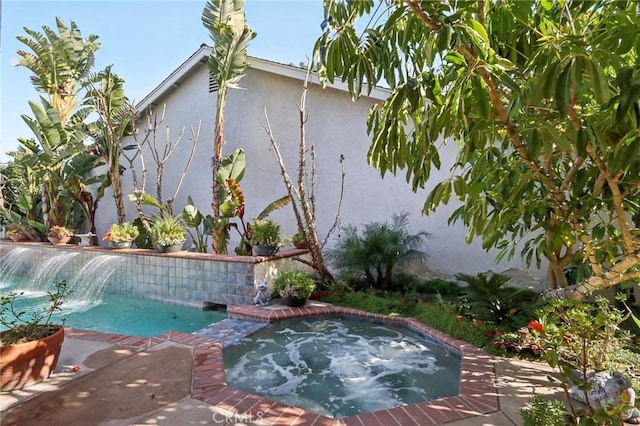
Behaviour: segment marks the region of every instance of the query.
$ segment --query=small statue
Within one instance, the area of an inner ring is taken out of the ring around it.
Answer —
[[[260,282],[258,285],[258,291],[257,295],[253,298],[253,304],[259,306],[265,306],[270,305],[271,301],[270,295],[267,292],[268,286],[266,282]]]
[[[592,372],[586,376],[591,388],[587,390],[587,394],[590,404],[595,407],[606,408],[608,405],[632,407],[622,412],[622,418],[626,423],[633,424],[640,424],[640,410],[634,408],[635,402],[635,391],[631,386],[631,382],[619,372],[613,372],[613,376],[606,372]],[[578,388],[578,386],[574,386],[568,391],[572,398],[581,403],[585,403],[585,391]]]

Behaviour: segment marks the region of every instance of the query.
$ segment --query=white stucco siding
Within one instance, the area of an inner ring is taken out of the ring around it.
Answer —
[[[340,180],[339,156],[344,155],[345,189],[341,219],[343,223],[361,224],[389,219],[393,213],[410,212],[411,232],[425,230],[433,235],[424,248],[429,257],[428,265],[430,269],[451,273],[459,272],[474,273],[491,269],[495,271],[522,266],[519,259],[496,266],[494,253],[484,253],[478,241],[468,246],[464,240],[466,229],[461,225],[448,227],[447,220],[457,204],[453,203],[428,216],[421,215],[424,201],[432,185],[413,194],[402,170],[396,177],[388,173],[384,178],[366,162],[370,139],[366,132],[366,122],[369,109],[375,100],[363,98],[355,104],[344,90],[323,89],[313,84],[307,95],[308,120],[306,124],[307,144],[315,143],[318,161],[316,202],[318,228],[322,239],[331,225],[337,208]],[[286,194],[278,166],[270,149],[268,136],[262,126],[265,108],[291,177],[297,176],[297,155],[300,127],[298,107],[303,85],[300,80],[257,69],[249,69],[240,83],[243,89],[230,91],[226,108],[224,155],[228,155],[237,147],[245,148],[247,160],[245,176],[241,183],[245,193],[247,222],[270,202]],[[208,70],[205,64],[199,64],[196,69],[155,102],[158,113],[165,102],[167,106],[164,127],[168,126],[174,138],[183,126],[186,134],[179,150],[169,161],[164,174],[164,198],[171,195],[187,160],[190,135],[189,126],[202,122],[198,151],[174,206],[180,213],[188,195],[205,214],[211,214],[211,164],[216,93],[208,93]],[[280,222],[287,234],[292,235],[297,229],[291,208],[285,207],[270,216]],[[98,220],[99,232],[104,232],[115,216],[111,201],[102,203]],[[145,159],[148,170],[147,191],[154,194],[155,174],[153,161],[147,151]],[[454,158],[456,146],[452,143],[442,151],[443,164]],[[433,184],[449,176],[447,166],[431,174]],[[132,205],[127,200],[129,221],[136,217]],[[127,171],[125,187],[130,192],[130,175]],[[159,141],[164,142],[164,131],[159,131]],[[335,243],[337,233],[329,240],[329,246]]]
[[[178,85],[173,87],[154,103],[152,111],[160,121],[164,107],[164,119],[158,127],[156,138],[158,149],[163,152],[167,138],[167,130],[170,141],[175,145],[180,132],[184,129],[181,141],[165,165],[163,176],[163,200],[173,196],[178,181],[188,160],[193,141],[191,125],[196,132],[201,122],[197,152],[175,201],[175,211],[180,214],[189,194],[196,204],[205,214],[211,212],[211,160],[213,129],[213,119],[216,106],[217,92],[208,93],[208,72],[205,64],[200,64],[198,68]],[[115,220],[115,210],[109,190],[100,206],[97,222],[98,232],[105,232]],[[156,166],[150,151],[153,141],[150,137],[143,152],[144,162],[147,169],[146,191],[156,197]],[[123,176],[123,183],[127,220],[132,221],[137,217],[133,204],[126,197],[133,189],[131,173],[128,169]],[[138,140],[142,141],[147,127],[146,115],[139,122]],[[142,180],[142,167],[139,157],[136,162],[137,178]],[[135,143],[133,137],[125,139],[124,145]],[[157,209],[145,208],[151,214],[157,213]],[[126,159],[122,158],[121,164],[128,167]]]

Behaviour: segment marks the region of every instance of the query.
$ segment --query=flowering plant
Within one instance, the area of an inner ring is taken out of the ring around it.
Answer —
[[[103,233],[102,238],[103,241],[106,242],[112,242],[111,235],[111,231],[110,228],[107,232]]]
[[[283,297],[299,297],[298,291],[297,291],[295,287],[291,286],[286,286],[286,287],[279,291],[280,296]]]
[[[544,326],[539,322],[535,320],[531,320],[530,322],[529,320],[528,327],[529,329],[538,333],[543,333],[544,331]]]
[[[515,332],[510,333],[506,333],[496,337],[493,342],[494,346],[498,347],[509,352],[521,354],[526,354],[538,357],[542,354],[544,348],[541,336],[545,328],[541,321],[531,320],[526,327],[522,327]]]

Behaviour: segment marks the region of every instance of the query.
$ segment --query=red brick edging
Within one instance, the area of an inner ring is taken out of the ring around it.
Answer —
[[[393,317],[323,304],[314,304],[306,307],[272,309],[243,305],[229,306],[227,311],[230,318],[249,319],[268,322],[311,316],[331,314],[365,317],[405,325],[410,328],[447,345],[461,355],[461,369],[459,391],[458,395],[419,403],[351,416],[338,420],[316,414],[227,386],[225,380],[223,354],[220,342],[204,337],[174,332],[168,332],[152,338],[142,338],[95,332],[67,329],[67,337],[139,347],[145,349],[167,341],[192,346],[194,351],[194,361],[192,381],[192,397],[235,414],[236,419],[270,425],[364,425],[369,426],[418,425],[423,426],[436,425],[494,412],[499,409],[498,394],[495,385],[495,373],[493,359],[483,350],[431,328],[411,318]]]

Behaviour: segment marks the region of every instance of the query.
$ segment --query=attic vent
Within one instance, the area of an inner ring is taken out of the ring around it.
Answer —
[[[218,91],[218,84],[214,76],[210,71],[209,74],[209,93],[212,93]]]

